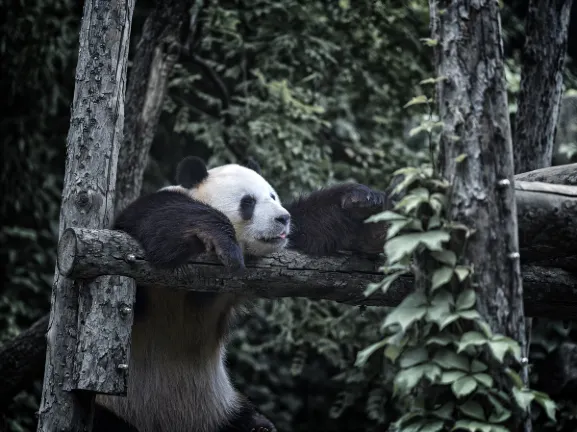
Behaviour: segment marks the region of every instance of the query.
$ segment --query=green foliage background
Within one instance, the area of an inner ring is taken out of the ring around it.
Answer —
[[[175,164],[186,154],[205,156],[212,165],[234,160],[231,149],[255,157],[284,199],[334,181],[357,180],[384,189],[394,168],[421,162],[427,155],[422,136],[408,137],[408,131],[422,120],[410,117],[402,105],[421,92],[418,81],[432,75],[431,54],[418,39],[429,36],[426,1],[362,0],[355,2],[246,0],[235,2],[221,2],[206,9],[204,33],[198,56],[220,76],[220,84],[204,74],[194,59],[182,58],[171,78],[169,94],[153,146],[144,191],[149,191],[172,181]],[[3,150],[0,260],[3,278],[0,302],[0,343],[13,337],[49,310],[65,146],[72,95],[82,3],[66,0],[32,0],[24,6],[17,0],[0,0],[0,7],[7,12],[0,37],[0,87],[9,113],[0,123]],[[390,380],[392,366],[376,355],[362,368],[353,367],[357,352],[380,338],[378,326],[387,310],[381,308],[361,308],[301,299],[260,301],[250,310],[234,335],[229,352],[229,362],[235,383],[276,423],[280,431],[380,431],[398,417]],[[518,78],[518,55],[523,27],[516,10],[502,10],[509,57],[511,112]],[[22,393],[7,411],[9,431],[34,430],[39,385]],[[554,352],[561,342],[577,336],[564,332],[557,338],[535,338],[536,353]],[[133,47],[149,5],[137,1],[132,42]],[[543,334],[554,330],[556,323],[544,323]],[[222,86],[229,97],[222,98]]]

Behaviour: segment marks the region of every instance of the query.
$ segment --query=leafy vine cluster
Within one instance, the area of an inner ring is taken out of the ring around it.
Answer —
[[[528,359],[522,358],[520,346],[515,340],[494,332],[476,309],[477,295],[474,282],[474,268],[463,259],[467,241],[474,233],[469,227],[452,221],[448,212],[451,184],[440,176],[432,164],[419,167],[408,167],[395,172],[402,179],[392,192],[402,197],[393,208],[371,217],[366,222],[385,222],[390,225],[384,249],[387,261],[381,269],[386,274],[382,281],[368,286],[365,295],[370,295],[378,290],[387,291],[398,277],[408,274],[414,274],[415,290],[386,316],[381,326],[385,338],[361,351],[357,357],[357,365],[362,365],[376,352],[384,349],[384,355],[398,366],[394,382],[394,393],[405,410],[395,424],[396,429],[403,432],[431,432],[449,430],[504,432],[515,429],[515,419],[525,418],[533,401],[541,406],[551,420],[555,421],[555,404],[546,394],[527,388],[518,371]],[[412,132],[430,132],[443,123],[428,120]],[[429,104],[433,100],[421,95],[406,105]],[[434,83],[438,79],[428,79],[425,83]],[[456,162],[464,160],[467,155],[461,155]]]

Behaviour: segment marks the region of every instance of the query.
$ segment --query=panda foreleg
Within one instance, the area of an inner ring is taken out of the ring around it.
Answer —
[[[363,223],[368,217],[384,210],[387,205],[387,198],[385,193],[374,190],[364,185],[355,183],[348,183],[322,189],[305,196],[300,197],[285,207],[291,215],[291,232],[289,236],[289,247],[311,255],[326,255],[342,250],[348,250],[367,253],[381,253],[386,233],[386,226],[381,223]]]
[[[152,265],[163,268],[175,268],[183,265],[193,257],[210,250],[214,251],[223,264],[232,269],[240,269],[245,266],[242,251],[236,239],[235,231],[230,221],[223,213],[180,192],[174,191],[159,191],[139,198],[118,215],[113,228],[125,232],[137,240],[143,248],[147,259]]]

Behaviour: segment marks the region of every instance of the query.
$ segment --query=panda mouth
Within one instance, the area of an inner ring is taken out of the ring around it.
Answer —
[[[287,236],[286,232],[276,236],[270,237],[262,237],[258,239],[260,241],[264,243],[274,244],[275,243],[280,243],[286,240]]]

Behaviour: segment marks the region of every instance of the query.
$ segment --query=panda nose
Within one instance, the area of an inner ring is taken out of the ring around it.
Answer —
[[[281,223],[283,225],[287,226],[290,220],[290,215],[286,214],[284,215],[282,215],[275,218],[276,221]]]

